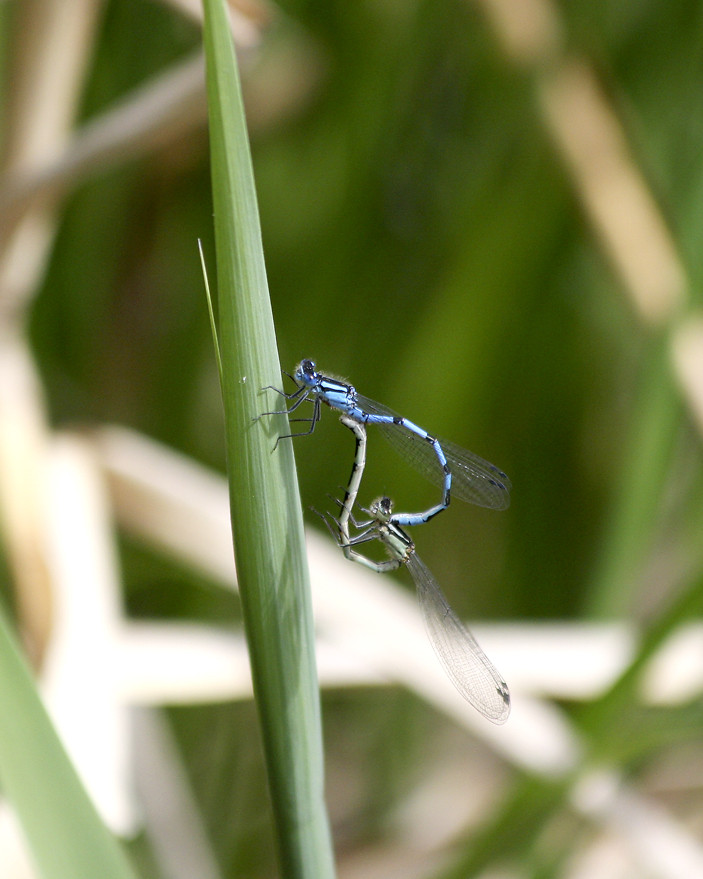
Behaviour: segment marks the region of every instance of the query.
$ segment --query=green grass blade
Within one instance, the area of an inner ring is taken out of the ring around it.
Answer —
[[[639,402],[633,419],[629,448],[625,451],[622,484],[618,492],[598,562],[591,584],[588,610],[592,616],[603,618],[622,616],[630,613],[651,543],[681,424],[682,407],[668,363],[668,347],[660,340],[652,345],[639,393]]]
[[[0,703],[3,709],[0,724],[0,782],[3,792],[16,809],[33,856],[43,879],[135,879],[135,875],[121,847],[99,818],[60,742],[37,694],[34,682],[7,623],[4,613],[0,611]]]
[[[262,387],[269,385],[280,387],[281,375],[267,285],[253,174],[236,63],[224,0],[205,0],[205,41],[218,283],[219,329],[231,511],[236,563],[255,692],[260,720],[283,873],[287,877],[329,877],[334,875],[332,848],[323,795],[323,752],[310,594],[300,503],[291,442],[283,441],[273,453],[276,436],[290,432],[285,415],[254,420],[262,412],[281,407],[281,398]]]

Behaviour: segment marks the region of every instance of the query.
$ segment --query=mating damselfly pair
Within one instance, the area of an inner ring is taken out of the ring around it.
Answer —
[[[510,713],[510,698],[507,685],[475,640],[450,607],[438,583],[416,553],[414,543],[402,528],[425,523],[448,507],[452,494],[471,503],[497,510],[507,509],[511,485],[506,475],[492,464],[450,442],[433,436],[413,422],[359,394],[353,386],[318,372],[312,360],[302,360],[291,378],[297,389],[291,393],[271,388],[293,403],[288,409],[263,414],[292,414],[305,400],[313,403],[311,418],[291,418],[290,422],[304,422],[310,424],[309,430],[280,436],[278,440],[312,433],[320,416],[322,402],[340,412],[340,421],[355,434],[356,451],[350,479],[337,516],[328,515],[326,522],[336,527],[336,539],[347,558],[378,572],[390,571],[405,565],[413,578],[429,638],[448,676],[459,692],[486,718],[496,723],[504,723]],[[391,498],[381,497],[363,511],[371,518],[357,523],[353,513],[366,461],[366,424],[377,424],[387,440],[419,471],[442,488],[442,500],[427,510],[416,513],[394,513]],[[357,552],[356,546],[378,539],[387,551],[389,558],[379,563]],[[349,530],[349,522],[358,530],[353,537]]]

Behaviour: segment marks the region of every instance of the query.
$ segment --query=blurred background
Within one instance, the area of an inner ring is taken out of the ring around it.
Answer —
[[[498,464],[513,480],[512,507],[500,514],[459,504],[414,534],[418,551],[463,619],[500,623],[492,657],[513,687],[518,724],[520,691],[540,700],[551,722],[579,742],[573,761],[543,774],[476,729],[468,731],[403,686],[328,686],[322,694],[333,832],[342,876],[703,876],[703,714],[699,700],[701,639],[665,672],[653,703],[628,678],[607,690],[637,654],[638,632],[651,652],[697,614],[701,582],[703,333],[696,312],[703,261],[699,224],[703,213],[703,10],[687,0],[626,4],[495,0],[264,3],[242,0],[232,5],[281,363],[290,373],[303,356],[427,428]],[[198,3],[145,0],[28,0],[1,4],[3,169],[0,220],[0,497],[4,527],[2,587],[40,671],[52,636],[51,592],[30,503],[41,477],[33,454],[55,432],[119,425],[224,473],[222,410],[197,246],[200,238],[214,284],[211,196]],[[212,876],[275,876],[275,856],[254,705],[246,697],[166,707],[162,718],[212,859]],[[239,632],[238,600],[213,577],[148,540],[114,498],[121,600],[129,620],[200,623]],[[303,504],[324,510],[349,474],[354,441],[327,410],[314,435],[295,444]],[[385,492],[409,510],[434,504],[437,495],[370,430],[362,503]],[[617,774],[617,790],[607,808],[586,807],[567,784],[594,762]],[[138,821],[129,844],[146,876],[172,875]],[[551,632],[564,631],[569,664],[556,649],[543,655],[544,677],[529,665]],[[558,690],[549,676],[564,663],[583,686]],[[572,656],[574,632],[593,636]],[[587,677],[602,660],[609,670],[598,682]],[[307,525],[328,537],[310,510]],[[604,692],[605,718],[592,709]]]

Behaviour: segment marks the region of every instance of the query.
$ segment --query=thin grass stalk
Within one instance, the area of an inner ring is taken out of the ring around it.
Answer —
[[[334,875],[332,847],[323,796],[323,752],[310,591],[300,502],[291,441],[282,441],[274,453],[276,436],[290,432],[284,415],[255,420],[260,413],[281,407],[281,398],[264,386],[280,386],[281,377],[263,255],[255,187],[236,61],[223,0],[206,0],[204,25],[218,283],[217,287],[228,471],[234,550],[257,707],[259,714],[282,868],[285,877],[330,877]]]

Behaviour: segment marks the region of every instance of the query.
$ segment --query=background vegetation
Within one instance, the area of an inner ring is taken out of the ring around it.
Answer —
[[[690,2],[520,4],[443,2],[245,4],[239,14],[240,57],[269,283],[281,361],[290,371],[302,357],[507,470],[514,486],[512,507],[501,515],[457,504],[416,535],[418,549],[462,617],[510,622],[618,620],[651,635],[642,650],[651,651],[696,613],[701,579],[701,336],[696,319],[703,262],[700,229],[703,212],[703,23],[700,6]],[[3,335],[29,338],[51,429],[111,423],[127,426],[219,471],[224,469],[223,417],[196,242],[215,266],[204,87],[167,119],[124,116],[108,147],[81,152],[80,136],[144,88],[190,61],[202,43],[200,23],[177,3],[110,0],[98,9],[86,3],[83,43],[64,48],[85,58],[65,139],[23,152],[51,112],[26,100],[27,69],[38,63],[23,35],[30,14],[49,20],[54,3],[3,3],[5,184],[0,202]],[[555,783],[512,763],[400,687],[362,687],[322,691],[329,798],[341,876],[472,875],[507,860],[520,876],[573,876],[618,840],[618,820],[588,819],[569,788],[588,758]],[[563,698],[564,717],[590,759],[611,768],[668,819],[701,861],[702,712],[695,681],[676,707],[651,707],[628,677],[600,704]],[[169,709],[168,720],[219,871],[226,877],[272,876],[276,868],[255,711],[245,700]],[[214,623],[238,629],[238,605],[216,582],[123,531],[119,543],[125,606],[131,619]],[[347,477],[354,444],[328,411],[313,436],[295,445],[303,505],[320,508]],[[430,504],[437,493],[370,433],[364,500],[385,492],[410,509]],[[50,216],[46,251],[34,253],[22,283],[8,267],[17,216]],[[449,830],[428,860],[412,809],[428,797]],[[22,629],[24,603],[10,524],[3,580]],[[165,872],[143,834],[130,845],[145,877]],[[453,807],[476,783],[484,794],[454,827]],[[580,658],[586,670],[601,653],[597,639]],[[598,876],[619,875],[616,861],[599,863]],[[494,657],[509,682],[520,666]],[[652,855],[651,876],[697,874],[667,872]],[[13,505],[5,495],[3,518],[11,521]]]

